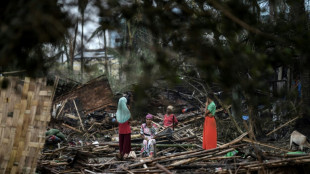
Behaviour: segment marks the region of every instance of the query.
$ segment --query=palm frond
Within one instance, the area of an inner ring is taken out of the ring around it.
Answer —
[[[97,35],[102,35],[104,32],[103,28],[104,27],[100,26],[99,27],[95,29],[95,30],[91,35],[89,39],[86,41],[88,42],[94,37]]]

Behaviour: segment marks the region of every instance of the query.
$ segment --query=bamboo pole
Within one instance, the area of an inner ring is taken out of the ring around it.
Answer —
[[[288,162],[297,161],[297,162],[299,161],[306,160],[310,160],[310,156],[309,155],[307,156],[298,157],[285,159],[274,160],[267,162],[264,163],[264,165],[270,165],[278,163]],[[262,164],[252,164],[250,165],[245,166],[243,167],[249,168],[256,167]]]
[[[156,144],[156,147],[196,147],[199,145],[193,144]],[[135,143],[131,143],[131,146],[134,147],[141,147],[141,144]],[[108,143],[108,145],[112,146],[116,147],[120,145],[117,143]],[[100,145],[107,145],[106,143],[100,143]]]
[[[159,155],[163,153],[171,151],[175,149],[174,147],[169,147],[171,148],[167,148],[158,152],[156,152],[156,155]]]
[[[83,131],[85,131],[85,129],[81,118],[78,110],[74,99],[71,101],[73,101],[75,108],[79,118],[81,126],[82,126]]]
[[[122,166],[120,168],[131,174],[135,174],[134,173]]]
[[[209,158],[224,154],[228,153],[229,152],[234,150],[234,148],[230,148],[228,149],[227,149],[223,151],[217,153],[215,154],[211,154],[213,153],[206,154],[202,153],[194,156],[187,156],[180,158],[169,159],[164,161],[160,161],[163,162],[165,162],[173,160],[178,160],[174,163],[170,165],[173,166],[175,166],[187,164],[193,162],[200,160],[209,160]],[[191,157],[193,158],[190,158]],[[182,161],[179,161],[180,160]]]
[[[256,144],[259,145],[271,148],[279,150],[286,152],[291,152],[291,151],[281,148],[266,144],[255,141],[247,138],[243,138],[242,141],[243,141]]]
[[[59,76],[56,76],[55,79],[53,90],[53,92],[50,99],[52,101],[55,95],[57,86],[58,86],[59,78]]]
[[[183,156],[187,154],[190,154],[191,156],[198,155],[204,155],[208,153],[209,153],[223,149],[224,149],[236,143],[237,143],[242,140],[242,138],[248,134],[246,131],[245,133],[244,133],[232,141],[228,143],[214,149],[207,150],[203,150],[189,151],[179,153],[168,156],[160,157],[156,158],[152,160],[147,160],[137,163],[132,164],[127,167],[132,168],[145,164],[146,163],[157,161],[168,158],[176,157],[179,156]],[[179,158],[181,157],[177,157]]]
[[[244,133],[235,139],[230,142],[223,145],[219,146],[220,148],[224,148],[229,146],[233,144],[235,144],[240,141],[247,135],[248,135],[248,132],[246,132]]]
[[[300,117],[298,116],[293,119],[289,121],[282,125],[281,125],[275,129],[266,134],[266,136],[268,136],[282,128],[286,126],[292,122],[298,119]]]
[[[82,133],[81,131],[75,128],[68,125],[64,123],[62,123],[62,125],[73,130],[77,132]]]
[[[19,71],[15,71],[5,72],[0,73],[4,75],[12,74],[25,72],[27,70],[20,70]]]
[[[64,107],[67,102],[67,100],[65,100],[62,104],[61,108],[60,109],[55,118],[57,119],[58,117],[62,111]]]

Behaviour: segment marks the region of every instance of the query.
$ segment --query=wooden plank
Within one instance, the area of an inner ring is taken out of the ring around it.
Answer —
[[[73,102],[77,113],[80,121],[81,126],[82,126],[83,131],[85,131],[84,126],[82,121],[77,107],[74,99],[73,98]]]
[[[56,116],[56,120],[58,117],[61,113],[67,102],[67,101],[66,99],[63,103],[62,101],[62,105],[59,111]]]
[[[55,79],[53,89],[54,89],[51,96],[50,101],[53,101],[53,99],[55,95],[56,90],[58,85],[59,80],[59,76],[56,76]]]
[[[79,118],[71,114],[66,114],[63,116],[70,118],[71,119],[78,120]]]

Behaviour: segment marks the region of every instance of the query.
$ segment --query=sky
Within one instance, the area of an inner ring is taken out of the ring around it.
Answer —
[[[87,49],[97,49],[104,48],[103,36],[97,36],[88,42],[87,41],[90,37],[93,32],[99,27],[99,22],[98,24],[99,19],[98,14],[99,11],[97,7],[93,5],[92,1],[90,1],[90,2],[86,8],[85,13],[84,34],[84,47]],[[78,10],[77,4],[73,4],[77,1],[71,0],[63,0],[63,5],[64,3],[63,10],[67,12],[68,12],[72,21],[76,21],[77,18],[81,19],[81,16]],[[81,38],[82,28],[81,23],[79,20],[78,31],[77,42],[81,42]],[[70,31],[68,31],[74,35],[74,29],[70,29]],[[106,34],[107,39],[107,41],[109,36],[110,35]]]

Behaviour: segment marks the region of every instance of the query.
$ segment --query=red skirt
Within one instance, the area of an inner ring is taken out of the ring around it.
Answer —
[[[203,132],[203,141],[202,148],[206,150],[216,148],[217,146],[217,137],[216,122],[214,117],[205,117]]]
[[[119,145],[120,153],[123,157],[124,154],[129,154],[131,150],[131,135],[130,133],[128,134],[119,134]]]

